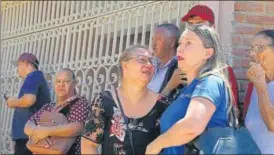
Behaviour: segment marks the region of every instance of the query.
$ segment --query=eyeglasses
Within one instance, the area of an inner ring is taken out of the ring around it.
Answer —
[[[257,45],[251,46],[251,47],[248,51],[248,52],[252,52],[259,53],[263,51],[268,47],[270,46],[274,46],[274,44],[270,44],[268,45]]]
[[[66,85],[72,82],[72,80],[56,80],[55,83],[58,84],[66,84]]]
[[[140,64],[145,64],[149,63],[153,65],[154,67],[158,66],[159,62],[158,59],[157,59],[153,57],[149,57],[142,55],[135,55],[129,58],[130,59],[135,58],[137,62],[142,63]]]

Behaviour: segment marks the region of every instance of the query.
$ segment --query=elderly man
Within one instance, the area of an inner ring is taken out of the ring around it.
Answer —
[[[42,72],[38,70],[39,62],[36,57],[36,56],[30,53],[23,53],[16,62],[14,62],[17,66],[17,70],[19,77],[23,78],[24,80],[19,93],[18,98],[6,97],[6,101],[9,108],[13,108],[14,112],[12,122],[12,140],[15,141],[15,147],[14,154],[33,154],[27,149],[26,144],[28,140],[28,136],[24,132],[24,127],[27,121],[34,112],[38,110],[46,103],[50,102],[50,94],[48,86],[45,78],[44,77]]]
[[[152,38],[152,45],[153,55],[160,61],[159,65],[155,68],[155,74],[152,79],[148,85],[148,88],[152,90],[153,92],[158,93],[162,92],[170,80],[174,72],[176,72],[177,66],[176,50],[178,46],[178,41],[180,36],[180,32],[179,28],[175,25],[167,23],[168,24],[163,24],[156,26],[154,30],[154,34]],[[181,80],[177,80],[173,87],[177,87],[181,82]]]

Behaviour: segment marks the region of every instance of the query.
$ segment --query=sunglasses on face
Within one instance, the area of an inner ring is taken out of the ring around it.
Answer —
[[[270,44],[268,45],[257,45],[251,46],[251,48],[247,51],[252,52],[259,53],[263,51],[268,47],[274,46],[274,44]]]
[[[153,57],[149,57],[142,55],[136,55],[129,58],[130,59],[135,58],[136,61],[142,64],[146,64],[150,63],[151,64],[155,67],[158,66],[159,63],[157,59]]]

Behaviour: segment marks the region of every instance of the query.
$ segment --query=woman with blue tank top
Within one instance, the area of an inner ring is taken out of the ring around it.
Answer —
[[[161,135],[148,145],[146,150],[146,154],[156,154],[160,153],[167,154],[184,154],[185,150],[185,145],[201,134],[207,127],[228,127],[227,104],[228,98],[232,99],[231,92],[228,81],[223,74],[220,63],[218,61],[218,54],[220,54],[221,48],[217,33],[214,29],[204,25],[196,26],[188,26],[181,36],[178,49],[177,50],[178,66],[180,70],[186,74],[187,80],[187,85],[181,90],[179,95],[170,105],[163,114],[160,119]]]

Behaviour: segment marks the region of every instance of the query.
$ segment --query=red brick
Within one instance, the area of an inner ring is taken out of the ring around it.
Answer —
[[[243,40],[243,44],[246,45],[250,46],[252,43],[253,36],[250,36],[244,35]]]
[[[233,35],[231,38],[231,43],[234,45],[238,45],[242,44],[241,39],[241,37],[237,35]]]
[[[234,32],[237,34],[252,34],[252,35],[264,29],[262,28],[264,27],[254,26],[249,26],[245,25],[237,24],[234,29]]]
[[[236,58],[233,59],[233,65],[232,63],[233,67],[240,68],[241,68],[241,60]]]
[[[264,25],[262,24],[270,25],[274,25],[274,17],[269,16],[257,15],[246,15],[246,23],[255,24],[259,24]]]
[[[236,78],[236,79],[241,80],[246,80],[247,79],[246,74],[246,70],[242,70],[236,69],[234,71]]]
[[[237,25],[236,24],[234,31],[236,34],[253,34],[254,33],[256,28],[251,26]]]
[[[234,58],[233,61],[233,67],[238,68],[248,68],[249,66],[249,59],[247,58],[242,58],[244,59],[238,58]]]
[[[246,68],[248,68],[250,63],[250,61],[247,57],[246,59],[241,60],[241,67]]]
[[[263,3],[259,2],[235,2],[234,8],[235,6],[235,11],[251,11],[258,12],[262,12],[264,11],[264,7]]]
[[[249,55],[249,51],[248,53],[247,49],[239,48],[234,48],[233,50],[232,48],[232,53],[235,57],[236,56],[244,57]]]
[[[245,20],[245,15],[237,13],[235,13],[234,17],[236,22],[244,22]]]
[[[266,8],[265,8],[267,13],[274,13],[274,6],[273,2],[266,2],[265,6],[266,4]]]

